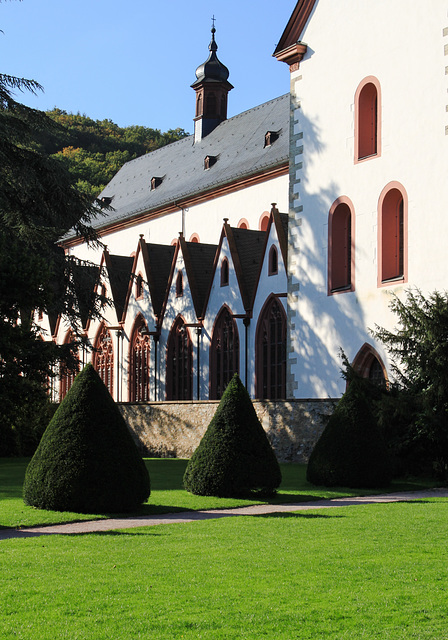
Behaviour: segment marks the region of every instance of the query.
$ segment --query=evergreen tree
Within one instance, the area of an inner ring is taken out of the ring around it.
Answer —
[[[36,139],[39,134],[54,127],[53,122],[44,114],[21,104],[12,97],[14,89],[37,91],[41,88],[35,81],[0,74],[0,357],[0,456],[24,452],[19,446],[18,429],[25,426],[30,414],[23,411],[24,403],[33,398],[36,403],[35,414],[45,411],[46,400],[42,395],[42,388],[53,374],[53,366],[60,361],[72,362],[78,345],[55,345],[52,341],[43,342],[33,319],[33,311],[38,309],[49,314],[60,314],[76,330],[79,326],[80,297],[91,292],[74,291],[74,271],[80,267],[79,261],[56,248],[56,242],[70,228],[83,239],[95,242],[95,234],[90,223],[99,212],[89,199],[74,187],[72,178],[59,163],[36,150]],[[101,315],[101,303],[92,298],[89,302],[92,317]]]
[[[364,380],[350,368],[346,372],[348,388],[339,401],[322,434],[311,453],[307,469],[307,480],[315,485],[332,486],[344,486],[356,488],[387,486],[392,478],[388,452],[373,411],[372,394],[369,388],[369,382]]]
[[[448,385],[447,381],[448,361],[448,292],[433,292],[427,298],[418,289],[407,292],[403,301],[397,297],[393,298],[390,307],[397,317],[399,325],[392,332],[378,326],[372,334],[385,345],[391,356],[393,369],[397,383],[395,407],[405,409],[407,428],[403,428],[403,409],[397,419],[401,424],[398,445],[406,457],[416,461],[417,452],[421,462],[421,468],[428,470],[432,467],[441,478],[448,479]],[[409,416],[409,405],[413,407],[413,415]],[[405,402],[401,402],[401,397],[405,397]]]
[[[134,510],[150,496],[150,482],[148,472],[122,416],[104,384],[90,363],[77,376],[72,386],[51,420],[27,469],[24,484],[24,499],[27,504],[43,509],[91,513],[122,512]]]
[[[273,494],[281,482],[281,471],[274,453],[256,413],[247,391],[236,373],[229,383],[223,395],[213,418],[197,449],[191,457],[184,475],[184,487],[193,494],[226,497],[248,495],[253,491],[266,495]]]

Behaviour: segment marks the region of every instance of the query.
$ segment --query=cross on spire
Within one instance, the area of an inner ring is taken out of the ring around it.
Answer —
[[[212,19],[212,27],[214,30],[215,26],[215,18],[213,14]]]

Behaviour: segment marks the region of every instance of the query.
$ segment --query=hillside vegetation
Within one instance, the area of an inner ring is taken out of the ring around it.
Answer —
[[[188,135],[182,128],[171,129],[164,133],[157,129],[136,125],[120,127],[110,120],[94,120],[84,115],[74,114],[56,108],[46,113],[56,125],[52,134],[46,132],[39,137],[40,151],[57,159],[74,177],[79,190],[93,198],[98,195],[124,163]]]

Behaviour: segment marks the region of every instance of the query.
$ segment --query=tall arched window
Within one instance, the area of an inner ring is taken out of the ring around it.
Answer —
[[[403,281],[407,279],[407,199],[405,189],[398,183],[393,182],[386,186],[379,199],[378,216],[378,248],[379,284],[389,283],[394,280]]]
[[[221,287],[230,285],[229,284],[229,263],[227,258],[223,258],[222,262],[221,263],[220,284]]]
[[[182,297],[183,295],[183,277],[182,272],[183,271],[179,270],[177,275],[176,282],[176,297]]]
[[[346,197],[342,196],[335,201],[330,210],[328,228],[328,294],[346,291],[354,291],[354,223],[353,206],[350,200]]]
[[[111,334],[104,322],[100,327],[94,345],[94,351],[93,364],[99,375],[112,396],[113,396],[113,389],[114,375],[113,377],[114,362],[113,343]]]
[[[257,327],[256,342],[256,398],[275,400],[286,398],[286,317],[283,306],[276,297],[272,296],[265,305],[260,316]]]
[[[269,250],[268,263],[268,274],[269,276],[278,274],[278,253],[277,249],[275,245],[272,245],[270,251]]]
[[[60,385],[59,400],[62,401],[66,395],[68,391],[72,385],[77,374],[79,370],[79,366],[74,370],[68,370],[65,362],[60,362]],[[64,341],[64,345],[73,342],[73,335],[71,331],[69,331]]]
[[[259,223],[259,230],[262,231],[266,231],[268,227],[270,218],[270,214],[268,212],[264,212],[260,218]]]
[[[167,354],[166,394],[167,400],[192,400],[192,344],[188,330],[182,318],[178,316],[172,328],[168,339]]]
[[[355,96],[355,162],[371,157],[380,155],[380,141],[381,107],[380,102],[381,96],[380,85],[377,79],[373,76],[369,76],[362,81],[358,87]]]
[[[220,312],[215,323],[211,344],[210,359],[210,399],[220,399],[227,385],[234,374],[239,372],[239,339],[237,326],[235,320],[225,306]]]
[[[133,330],[131,341],[130,364],[130,402],[142,402],[149,401],[150,397],[150,336],[145,321],[140,314],[136,319]]]

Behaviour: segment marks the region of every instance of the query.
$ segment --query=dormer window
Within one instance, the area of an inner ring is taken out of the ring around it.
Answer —
[[[264,147],[270,146],[279,138],[280,132],[281,131],[267,131],[265,135],[265,140]]]
[[[151,190],[154,190],[161,185],[163,181],[163,177],[152,177],[151,180]]]
[[[217,161],[217,156],[215,156],[207,155],[204,160],[204,170],[207,170],[211,168]]]

